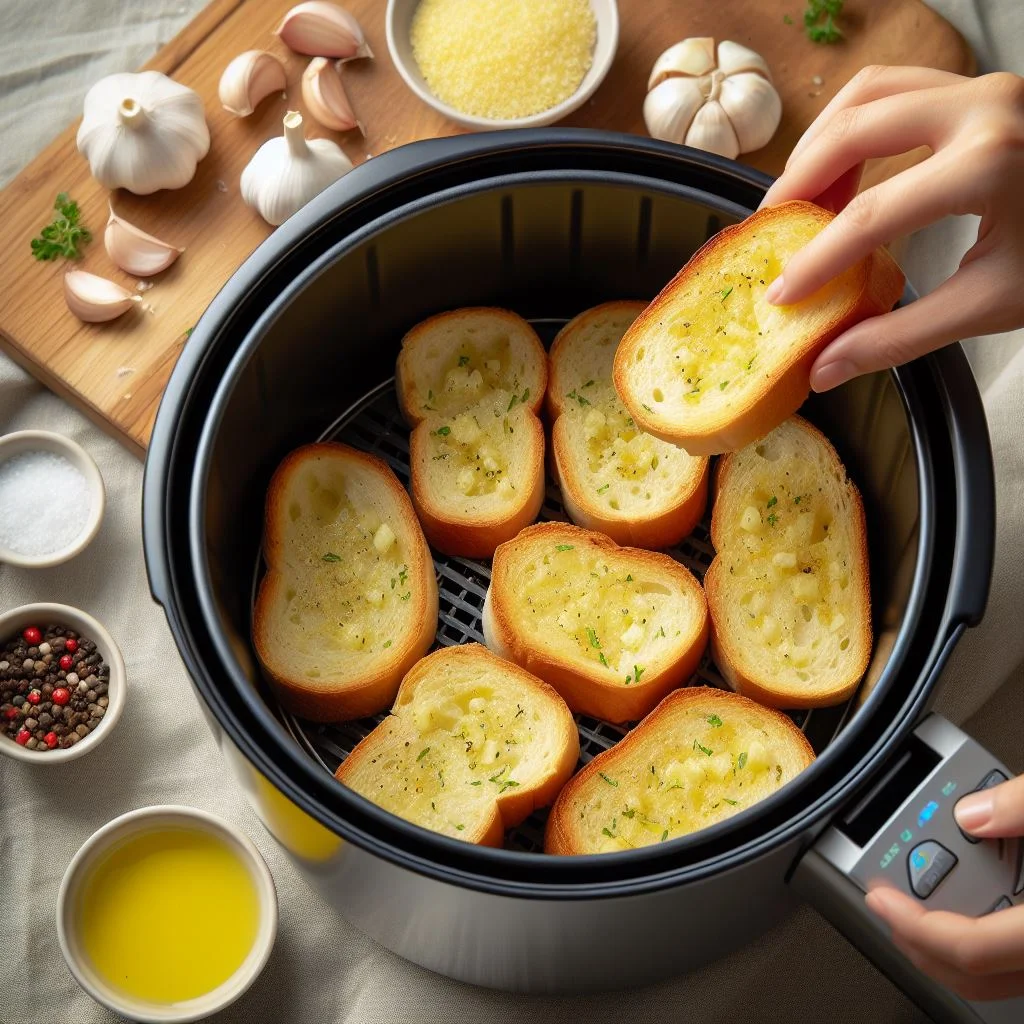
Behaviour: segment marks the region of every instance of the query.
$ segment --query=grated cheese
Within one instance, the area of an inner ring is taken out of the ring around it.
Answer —
[[[429,88],[441,101],[465,114],[496,119],[515,119],[542,112],[569,98],[577,89],[591,66],[596,35],[596,22],[588,0],[423,0],[416,9],[411,28],[412,51]]]

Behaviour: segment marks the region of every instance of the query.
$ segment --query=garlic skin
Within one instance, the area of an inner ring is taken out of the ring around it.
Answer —
[[[123,187],[136,194],[147,195],[161,189],[175,189],[186,185],[194,176],[197,164],[209,151],[210,138],[200,97],[192,90],[155,71],[110,75],[94,84],[85,97],[83,119],[77,134],[77,147],[89,162],[91,172],[98,182],[109,189]]]
[[[357,127],[365,137],[365,129],[356,117],[343,85],[339,71],[325,57],[313,58],[303,75],[301,82],[302,96],[311,116],[324,127],[338,131],[347,131]]]
[[[693,37],[676,44],[664,52],[655,63],[650,76],[643,112],[646,125],[652,137],[687,145],[734,159],[740,154],[760,149],[770,141],[781,120],[782,106],[780,97],[773,85],[767,64],[759,54],[735,42],[724,40],[718,44],[716,56],[714,39],[707,37]]]
[[[354,16],[338,5],[322,0],[309,0],[296,6],[287,13],[275,32],[286,46],[297,53],[317,57],[339,58],[343,61],[348,60],[373,57],[361,26]]]
[[[243,200],[273,226],[279,225],[327,187],[352,169],[352,164],[336,143],[325,139],[305,139],[302,115],[290,110],[284,117],[284,136],[268,140],[259,148],[242,173],[240,187]]]
[[[239,54],[227,65],[219,81],[218,94],[221,103],[225,110],[240,117],[250,116],[263,99],[275,92],[284,92],[287,84],[285,68],[279,59],[269,52],[260,50],[251,50]]]
[[[142,302],[139,295],[131,293],[112,281],[84,271],[76,270],[67,272],[64,277],[64,290],[66,303],[70,311],[83,322],[90,323],[108,322],[120,316],[134,305]]]
[[[158,239],[118,216],[110,204],[109,216],[104,235],[104,243],[108,256],[122,270],[137,277],[148,277],[161,272],[173,264],[184,250]]]

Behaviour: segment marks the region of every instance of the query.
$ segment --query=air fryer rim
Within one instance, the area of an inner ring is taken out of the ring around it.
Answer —
[[[577,858],[552,858],[501,850],[481,850],[410,825],[336,785],[302,753],[277,744],[277,756],[310,785],[304,789],[255,740],[254,732],[270,742],[277,727],[264,705],[251,699],[249,684],[231,671],[231,659],[215,629],[207,575],[197,594],[208,638],[218,649],[219,671],[232,676],[236,694],[247,702],[245,726],[215,687],[184,615],[180,591],[164,595],[168,616],[204,699],[232,739],[264,774],[294,801],[338,834],[414,870],[501,892],[524,891],[535,897],[579,897],[674,884],[728,867],[811,828],[876,766],[886,751],[911,727],[958,632],[953,621],[945,617],[902,706],[867,753],[858,755],[856,770],[839,782],[830,782],[815,800],[771,829],[706,860],[679,866],[680,857],[710,846],[719,835],[744,831],[730,822],[666,844],[666,851],[648,849],[601,856],[597,872]],[[906,409],[914,446],[921,499],[921,523],[915,579],[896,645],[906,641],[911,623],[920,617],[934,536],[931,467],[927,438],[918,429],[921,399],[915,377],[926,383],[932,373],[962,373],[967,364],[960,351],[932,357],[934,365],[911,367],[894,373]],[[191,346],[209,346],[223,328],[234,302],[253,286],[250,279],[301,238],[311,222],[325,223],[351,206],[350,189],[332,189],[312,204],[307,225],[297,225],[276,243],[272,237],[226,287],[211,308]],[[150,564],[166,556],[165,538],[155,539],[152,531],[164,528],[160,514],[154,524],[148,512],[162,495],[153,491],[167,481],[173,459],[174,425],[200,361],[194,357],[174,372],[154,435],[154,455],[147,469],[147,556]],[[262,317],[247,331],[218,390],[218,398],[274,317],[315,275],[365,237],[414,214],[408,204],[390,210],[330,247],[302,273],[292,277],[267,306]],[[543,138],[536,141],[551,144],[580,145],[628,146],[715,170],[725,163],[730,177],[743,176],[749,185],[763,190],[768,179],[736,164],[671,148],[603,133],[545,132],[514,133]],[[202,541],[203,490],[192,487],[190,507],[196,571],[208,573]],[[857,732],[848,730],[819,758],[820,769],[803,781],[801,789],[810,788],[851,745]],[[870,705],[886,699],[899,673],[895,649],[881,680],[857,716],[867,722],[872,715]],[[749,826],[765,819],[778,806],[792,803],[796,784],[750,811]],[[530,875],[551,874],[553,884],[520,883],[500,876],[517,861],[529,866]],[[469,147],[462,138],[457,149],[477,154],[510,149],[506,134],[500,143],[477,136]],[[203,476],[209,455],[212,422],[207,418],[192,483]],[[642,181],[642,187],[677,195],[693,191],[661,179]],[[726,208],[733,205],[702,191],[695,196],[705,205]],[[470,190],[495,188],[495,178],[471,179]],[[326,802],[311,797],[326,784],[333,785]],[[363,196],[380,180],[363,176]],[[569,166],[555,177],[580,178]],[[621,180],[639,186],[640,177],[620,174]],[[444,193],[423,200],[427,206],[444,200]],[[377,173],[390,154],[373,161]],[[447,190],[450,199],[466,190],[458,187]],[[494,870],[482,877],[477,870],[483,865]],[[440,164],[451,163],[453,156],[441,154]],[[420,174],[430,171],[430,164],[417,166]],[[346,811],[345,819],[336,813],[339,805]],[[526,180],[540,180],[540,176],[527,173]],[[641,877],[627,877],[639,868]]]

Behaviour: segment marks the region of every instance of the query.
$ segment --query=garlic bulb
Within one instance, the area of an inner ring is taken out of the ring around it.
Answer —
[[[296,6],[287,13],[275,32],[289,48],[298,53],[316,57],[332,57],[347,60],[373,56],[360,24],[349,12],[337,5],[323,0],[309,0]]]
[[[64,281],[65,300],[70,311],[81,320],[88,323],[104,322],[117,318],[133,306],[141,302],[140,296],[133,294],[114,282],[90,273],[76,270],[65,273]]]
[[[301,83],[303,99],[312,117],[324,127],[338,131],[347,131],[358,127],[364,136],[365,131],[355,115],[338,72],[326,58],[319,57],[313,59],[303,74]]]
[[[243,200],[258,211],[261,216],[272,225],[279,225],[328,186],[352,169],[352,164],[336,143],[323,139],[306,140],[302,126],[304,121],[298,112],[289,111],[284,118],[284,136],[268,140],[260,147],[242,173],[240,185]]]
[[[161,272],[173,264],[184,250],[169,244],[145,232],[117,215],[109,204],[109,217],[105,231],[104,244],[109,257],[121,270],[138,277],[147,277]]]
[[[688,145],[730,158],[761,148],[770,141],[780,122],[782,109],[780,97],[773,85],[767,64],[756,52],[729,40],[718,43],[716,64],[714,39],[695,36],[678,43],[663,53],[652,69],[643,110],[645,122],[652,137]]]
[[[210,140],[200,97],[192,90],[153,70],[134,74],[126,73],[110,75],[93,85],[85,97],[83,119],[77,134],[78,149],[90,163],[91,172],[98,182],[109,189],[122,187],[144,196],[160,189],[175,189],[186,185],[194,176],[197,164],[208,152]]]
[[[240,54],[228,64],[221,76],[218,92],[222,106],[229,112],[241,117],[249,116],[264,98],[274,92],[284,92],[287,83],[285,68],[279,59],[268,51],[251,50]]]

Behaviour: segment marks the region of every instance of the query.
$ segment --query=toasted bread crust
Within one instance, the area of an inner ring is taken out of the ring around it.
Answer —
[[[438,595],[432,559],[411,503],[400,481],[383,460],[340,443],[326,442],[302,446],[286,456],[272,477],[266,502],[263,552],[269,569],[261,581],[253,616],[253,643],[259,659],[285,707],[297,715],[315,721],[342,721],[364,717],[390,706],[402,678],[431,646],[437,629]],[[390,492],[401,517],[394,531],[405,538],[410,551],[409,574],[423,584],[412,589],[416,630],[396,640],[385,659],[351,679],[340,679],[329,689],[313,687],[303,677],[292,674],[286,661],[281,661],[269,640],[270,616],[278,590],[286,581],[276,569],[283,541],[283,500],[289,476],[309,458],[336,457],[359,463],[379,474],[381,487]]]
[[[694,275],[714,269],[742,236],[773,222],[783,223],[794,212],[813,215],[824,228],[835,216],[809,202],[792,201],[758,211],[741,223],[724,228],[701,246],[627,331],[615,355],[614,386],[638,425],[650,434],[680,446],[693,455],[715,455],[736,450],[770,432],[804,403],[810,391],[810,369],[819,353],[834,339],[863,319],[890,311],[901,295],[906,281],[897,263],[885,249],[879,248],[859,262],[860,288],[856,301],[850,304],[843,315],[834,317],[817,331],[796,342],[762,382],[742,408],[708,416],[700,425],[675,423],[670,415],[653,414],[631,390],[627,365],[641,344],[657,344],[658,321],[672,307],[675,296]]]
[[[723,617],[718,612],[724,605],[725,568],[721,555],[716,554],[705,575],[704,586],[708,601],[711,624],[710,637],[712,657],[724,678],[734,690],[767,706],[783,709],[797,709],[830,706],[843,702],[853,694],[867,669],[872,651],[871,604],[866,523],[862,499],[854,482],[847,477],[847,483],[854,498],[854,520],[851,531],[854,546],[850,560],[860,569],[853,576],[863,614],[856,626],[857,642],[864,654],[845,676],[838,678],[833,689],[809,695],[805,690],[788,686],[781,680],[744,672],[740,669],[742,641],[715,623]],[[831,462],[846,476],[845,468],[831,444],[822,432],[802,417],[792,416],[806,431],[820,441]],[[735,453],[725,456],[719,461],[715,484],[715,498],[729,486],[736,458]],[[722,546],[724,528],[721,506],[716,500],[712,514],[711,539],[716,549]]]
[[[393,707],[394,712],[414,702],[418,685],[434,671],[440,661],[458,659],[478,668],[481,678],[497,672],[514,683],[524,693],[524,699],[545,704],[547,718],[558,720],[560,743],[547,775],[530,785],[522,785],[497,794],[491,815],[477,830],[467,832],[459,837],[474,844],[501,847],[506,830],[522,822],[536,809],[550,805],[572,774],[579,759],[579,738],[576,726],[568,707],[556,691],[546,683],[517,666],[497,657],[480,644],[471,643],[437,650],[418,661],[402,680]],[[378,727],[361,740],[337,769],[334,777],[343,783],[378,749],[382,726]]]
[[[495,551],[491,578],[483,613],[483,626],[489,648],[554,686],[572,710],[619,723],[639,720],[669,692],[682,685],[695,673],[707,644],[709,631],[705,597],[699,583],[686,568],[666,554],[635,548],[621,548],[605,535],[563,523],[545,522],[534,525]],[[688,635],[683,636],[673,657],[660,666],[649,665],[643,680],[628,687],[609,682],[606,671],[528,645],[516,623],[515,594],[520,584],[515,571],[515,559],[526,547],[548,548],[557,543],[570,543],[578,547],[591,546],[608,559],[646,566],[692,597],[697,614]]]
[[[762,707],[744,696],[704,686],[694,686],[675,690],[667,695],[640,723],[612,748],[597,755],[563,787],[550,812],[546,826],[544,846],[545,853],[555,855],[582,855],[586,852],[577,825],[574,804],[577,794],[601,772],[612,772],[619,761],[630,754],[635,747],[645,742],[647,734],[664,726],[671,728],[672,715],[687,707],[694,704],[704,710],[719,710],[724,714],[735,714],[748,709],[769,717],[779,728],[779,736],[787,738],[791,755],[805,767],[813,762],[815,754],[806,737],[789,718],[777,711]]]
[[[576,331],[585,330],[588,320],[618,311],[636,316],[646,307],[644,302],[621,300],[602,304],[580,313],[560,330],[549,351],[548,387],[545,402],[546,411],[553,423],[551,450],[552,471],[559,486],[566,512],[574,523],[587,529],[603,532],[618,544],[655,549],[672,547],[688,535],[702,518],[706,509],[708,489],[708,464],[705,459],[702,472],[694,475],[667,505],[663,503],[656,513],[642,518],[628,510],[616,511],[596,500],[581,478],[579,470],[580,455],[568,437],[569,426],[561,417],[565,409],[564,396],[569,384],[563,381],[562,354]]]

